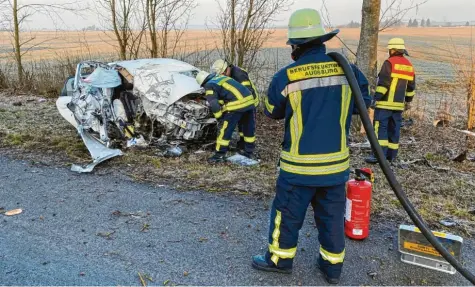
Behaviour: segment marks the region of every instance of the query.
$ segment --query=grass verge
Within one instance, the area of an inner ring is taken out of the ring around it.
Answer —
[[[465,149],[473,151],[474,141],[451,129],[434,127],[427,121],[418,121],[412,126],[403,128],[402,134],[400,159],[406,161],[419,160],[405,168],[394,169],[409,197],[432,228],[467,235],[475,235],[475,163],[470,161],[456,162],[451,159]],[[257,139],[258,151],[262,159],[260,166],[248,168],[226,164],[217,166],[207,165],[206,158],[211,155],[211,151],[201,152],[191,149],[179,158],[168,158],[158,157],[156,149],[127,150],[124,156],[110,160],[96,167],[95,173],[108,173],[118,171],[127,174],[136,180],[169,185],[180,190],[204,190],[210,192],[230,192],[258,197],[268,197],[273,194],[277,174],[276,169],[284,124],[258,116]],[[53,100],[39,103],[37,97],[30,96],[10,97],[0,94],[0,146],[2,152],[18,158],[27,158],[37,162],[68,166],[72,163],[85,163],[90,161],[89,154],[74,130],[58,113]],[[372,214],[374,219],[396,220],[408,222],[408,218],[386,182],[380,168],[375,166],[376,179],[372,205]],[[352,149],[351,158],[352,168],[365,167],[364,157],[368,155],[368,150]],[[455,227],[445,227],[438,222],[443,219],[450,219],[457,223]],[[13,102],[21,102],[22,106],[14,106]]]

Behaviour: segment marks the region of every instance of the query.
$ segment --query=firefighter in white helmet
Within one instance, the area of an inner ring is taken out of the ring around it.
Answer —
[[[223,75],[232,78],[243,85],[250,90],[254,98],[256,109],[259,104],[259,97],[257,89],[253,82],[250,79],[247,71],[239,67],[229,63],[226,59],[218,59],[212,64],[210,69],[211,73],[215,73],[218,75]],[[239,153],[245,155],[245,140],[243,132],[243,126],[239,123],[238,128],[240,136],[240,139],[237,145]],[[256,117],[256,114],[253,115]]]
[[[212,157],[208,159],[208,163],[219,163],[225,161],[231,138],[234,130],[238,124],[242,125],[245,144],[244,149],[244,156],[252,158],[255,147],[255,103],[254,98],[249,89],[233,79],[229,77],[221,75],[211,74],[202,70],[196,77],[196,81],[200,86],[205,88],[207,100],[215,117],[219,120],[219,126],[218,137],[216,143],[216,152]]]

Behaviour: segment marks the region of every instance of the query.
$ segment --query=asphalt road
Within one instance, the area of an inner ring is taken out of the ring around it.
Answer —
[[[139,271],[149,285],[324,285],[325,281],[317,271],[315,265],[318,247],[317,232],[309,215],[301,232],[299,248],[292,275],[268,274],[253,270],[250,264],[252,255],[263,253],[266,247],[269,202],[247,197],[194,192],[177,192],[164,187],[136,183],[121,175],[77,175],[64,168],[45,167],[12,160],[0,155],[0,206],[6,209],[23,208],[23,214],[9,217],[0,214],[0,285],[140,285]],[[400,263],[397,251],[397,225],[374,223],[370,237],[361,243],[348,240],[342,285],[470,285],[458,274],[454,276]],[[465,241],[464,259],[471,270],[475,271],[475,250],[473,241]]]

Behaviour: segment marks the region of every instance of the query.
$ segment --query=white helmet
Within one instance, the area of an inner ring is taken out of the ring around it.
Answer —
[[[210,69],[211,71],[211,73],[222,74],[225,72],[229,65],[226,61],[222,59],[217,59],[212,65]]]
[[[197,74],[196,79],[197,83],[201,86],[202,86],[207,77],[211,74],[205,71],[201,71]]]

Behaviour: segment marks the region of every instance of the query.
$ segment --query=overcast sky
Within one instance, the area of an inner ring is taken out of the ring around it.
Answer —
[[[407,14],[406,18],[416,18],[420,19],[425,18],[429,18],[433,21],[450,21],[454,22],[461,21],[475,21],[475,0],[429,0],[427,4],[421,5],[419,9],[415,9]],[[327,0],[327,6],[330,13],[331,19],[333,25],[345,24],[351,21],[361,21],[361,8],[362,0]],[[196,0],[198,4],[198,8],[192,13],[194,14],[190,23],[191,28],[202,28],[206,22],[213,19],[218,11],[216,0]],[[288,18],[292,11],[301,8],[314,8],[320,10],[321,6],[321,0],[294,0],[294,4],[290,11],[281,14],[276,17],[280,20],[276,24],[280,26],[286,26]],[[92,25],[98,25],[97,15],[89,15],[84,19],[66,16],[64,20],[69,29],[80,29]],[[29,25],[38,28],[55,28],[49,19],[40,16],[36,16],[31,19]],[[96,0],[82,0],[82,3],[91,3]],[[52,2],[55,0],[35,0],[39,2]],[[54,2],[72,2],[69,0],[57,0]],[[412,0],[401,0],[409,5]],[[30,2],[34,0],[23,0],[23,2]],[[382,0],[383,3],[391,0]]]

